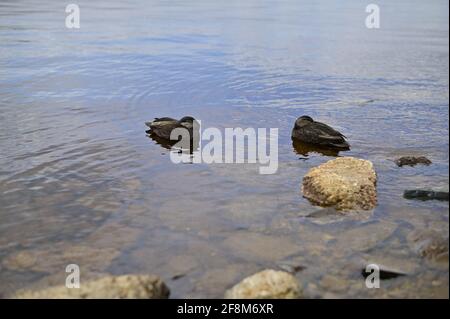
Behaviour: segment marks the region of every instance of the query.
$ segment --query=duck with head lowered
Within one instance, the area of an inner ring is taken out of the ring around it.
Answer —
[[[188,130],[192,140],[193,136],[194,121],[195,123],[196,121],[192,116],[186,116],[178,120],[168,117],[156,118],[152,121],[144,123],[150,128],[146,132],[147,134],[154,135],[158,137],[163,139],[170,140],[170,136],[173,129],[178,128],[184,128]]]
[[[200,127],[199,122],[195,120],[192,116],[186,116],[178,120],[168,117],[156,118],[152,121],[144,123],[150,128],[146,132],[150,138],[154,140],[158,144],[167,149],[170,149],[180,141],[180,136],[178,136],[178,139],[173,140],[169,139],[173,130],[179,128],[183,128],[187,130],[189,134],[189,143],[191,152],[198,149],[199,145],[200,135]],[[188,149],[187,145],[184,146]]]
[[[295,121],[295,125],[292,131],[292,139],[295,140],[312,145],[315,145],[319,147],[329,148],[343,150],[349,150],[350,146],[346,139],[344,135],[331,127],[323,123],[315,121],[309,116],[301,116]]]

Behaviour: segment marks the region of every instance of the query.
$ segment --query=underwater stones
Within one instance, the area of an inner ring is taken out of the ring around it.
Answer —
[[[74,261],[83,265],[84,271],[97,271],[102,270],[109,266],[112,260],[120,255],[119,250],[111,248],[98,248],[85,245],[71,245],[63,243],[37,249],[22,250],[7,256],[3,260],[2,265],[9,270],[20,271],[33,271],[47,273],[53,273],[65,269],[66,266]]]
[[[420,231],[416,230],[409,234],[407,239],[410,247],[414,252],[418,254],[422,257],[431,262],[444,263],[448,264],[449,260],[449,243],[448,238],[433,230],[424,230]]]
[[[283,261],[285,262],[281,262],[277,263],[277,266],[284,271],[289,272],[287,273],[295,274],[302,271],[306,269],[307,267],[293,261]]]
[[[428,165],[432,164],[431,160],[430,160],[424,156],[417,156],[419,157],[413,156],[406,156],[398,158],[394,161],[399,167],[406,166],[414,166],[418,164]]]
[[[224,247],[230,251],[232,251],[234,255],[242,257],[249,260],[268,261],[279,260],[285,258],[298,252],[299,248],[297,244],[293,242],[290,238],[281,236],[271,236],[253,232],[238,232],[225,239],[223,242]]]
[[[64,269],[66,265],[75,261],[78,264],[82,264],[85,271],[102,271],[109,266],[114,259],[120,256],[120,251],[126,247],[134,243],[139,234],[139,230],[131,227],[112,222],[101,226],[96,230],[83,238],[79,243],[61,242],[44,245],[31,249],[17,250],[3,259],[2,263],[7,269],[18,271],[32,271],[50,273],[54,273]]]
[[[326,274],[321,278],[320,282],[320,286],[324,288],[326,291],[330,291],[339,292],[344,291],[348,289],[349,283],[346,279],[331,275]]]
[[[296,299],[302,297],[302,291],[296,278],[292,275],[283,271],[277,271],[269,269],[266,269],[244,279],[226,292],[224,297],[227,299]]]
[[[449,193],[447,192],[442,191],[422,190],[405,190],[403,196],[406,199],[413,199],[425,201],[430,200],[432,200],[449,201]]]
[[[332,206],[339,210],[350,210],[357,209],[368,210],[374,208],[377,202],[376,183],[377,179],[376,173],[371,162],[366,160],[349,157],[343,157],[332,160],[313,168],[304,176],[302,188],[303,196],[315,204],[322,206]]]
[[[11,270],[19,270],[29,269],[33,267],[35,265],[36,261],[36,256],[34,255],[29,251],[19,251],[18,253],[11,255],[4,259],[3,264],[4,267]]]
[[[356,252],[365,252],[370,250],[387,240],[394,233],[397,228],[397,224],[389,222],[374,222],[366,223],[358,227],[352,227],[343,231],[339,231],[339,234],[336,234],[336,239],[331,244],[331,246],[334,250],[336,256],[343,257]]]
[[[376,251],[371,251],[365,255],[362,256],[361,260],[359,260],[358,265],[362,270],[364,278],[370,274],[370,272],[365,272],[367,265],[374,264],[378,266],[380,271],[380,279],[388,279],[406,275],[410,276],[415,274],[420,271],[420,265],[418,264],[416,259],[409,256],[409,251],[401,252],[395,251],[395,253],[390,253],[385,250],[380,250]]]
[[[15,294],[14,298],[37,299],[168,299],[170,291],[166,285],[159,277],[152,275],[123,275],[121,276],[109,276],[93,281],[80,283],[80,288],[76,289],[70,289],[63,286],[58,286],[36,291],[21,291]]]
[[[408,274],[398,269],[383,265],[376,264],[374,264],[378,266],[379,274],[379,279],[383,280],[387,280],[399,277],[408,275]],[[367,270],[364,266],[361,271],[362,276],[366,279],[372,272]]]
[[[194,291],[205,291],[207,296],[213,298],[223,298],[224,290],[225,287],[230,287],[240,279],[242,278],[242,274],[254,273],[258,271],[259,267],[256,265],[243,262],[239,263],[230,263],[221,267],[208,269],[195,281]]]
[[[339,222],[344,220],[365,221],[369,220],[372,216],[374,212],[367,210],[360,210],[362,209],[347,211],[338,210],[333,207],[325,207],[315,211],[305,216],[310,222],[321,225]]]

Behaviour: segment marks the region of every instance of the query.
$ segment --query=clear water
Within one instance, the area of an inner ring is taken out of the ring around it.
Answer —
[[[307,267],[297,275],[308,297],[448,297],[448,266],[432,266],[410,250],[406,237],[412,230],[433,229],[448,236],[448,202],[419,202],[402,199],[403,190],[413,188],[448,189],[449,48],[448,1],[377,1],[381,9],[381,29],[366,29],[364,1],[225,1],[77,1],[81,10],[81,29],[65,29],[65,4],[54,1],[0,1],[0,291],[4,297],[21,288],[36,288],[63,284],[66,264],[78,263],[83,281],[105,274],[148,273],[160,275],[172,289],[172,297],[220,297],[234,283],[260,269],[290,263]],[[372,212],[344,218],[304,218],[318,209],[300,195],[302,176],[312,167],[333,158],[312,152],[305,161],[293,148],[289,134],[296,117],[306,114],[332,125],[348,136],[353,150],[344,154],[371,160],[377,169],[379,206]],[[203,127],[279,127],[279,169],[276,175],[259,175],[255,165],[172,165],[168,151],[146,136],[144,122],[156,116],[180,117],[188,114],[202,120]],[[408,271],[411,275],[382,282],[382,289],[366,290],[358,260],[369,257]],[[434,165],[398,169],[392,161],[401,155],[429,156]],[[329,275],[341,284],[330,284]]]

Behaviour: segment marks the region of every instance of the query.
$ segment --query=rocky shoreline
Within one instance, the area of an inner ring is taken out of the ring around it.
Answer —
[[[302,187],[303,196],[316,205],[328,207],[307,216],[312,219],[335,218],[352,218],[374,209],[377,204],[377,175],[371,162],[366,160],[349,157],[343,157],[331,160],[310,170],[303,178]],[[336,296],[332,293],[342,291],[348,288],[348,284],[338,276],[329,274],[322,276],[318,282],[304,279],[302,273],[310,267],[308,263],[284,262],[277,260],[278,267],[263,269],[237,281],[232,287],[216,287],[225,299],[272,299],[281,298],[285,299],[312,298],[332,298]],[[169,298],[170,294],[169,286],[162,278],[155,275],[142,275],[128,274],[120,276],[106,275],[100,278],[83,282],[79,289],[71,289],[64,286],[54,286],[42,289],[28,289],[16,291],[10,298],[40,299],[45,298],[75,298],[79,299],[94,298],[123,298],[162,299]],[[409,253],[416,256],[431,267],[448,270],[448,236],[436,230],[419,229],[409,233],[406,237]],[[353,274],[362,281],[366,278],[365,265],[372,263],[379,264],[381,281],[402,277],[414,277],[417,273],[417,268],[385,256],[371,255],[367,245],[351,244],[351,241],[362,236],[373,236],[367,226],[363,234],[359,234],[356,229],[347,231],[349,249],[368,252],[364,258],[351,267]],[[27,269],[31,267],[38,270],[43,269],[39,264],[50,264],[44,257],[30,251],[24,251],[4,260],[2,265],[10,269]],[[317,285],[329,287],[331,293],[318,296],[312,293]],[[172,277],[172,281],[187,277],[183,272]],[[371,242],[371,246],[376,245],[380,240],[377,235]],[[80,255],[81,249],[78,254],[75,250],[70,256]],[[112,254],[105,250],[107,242],[103,250],[107,256]],[[87,247],[82,249],[83,253],[93,248]],[[238,240],[241,246],[247,239]],[[386,236],[393,233],[394,227]],[[328,241],[334,241],[330,235]],[[276,250],[276,246],[269,249]]]

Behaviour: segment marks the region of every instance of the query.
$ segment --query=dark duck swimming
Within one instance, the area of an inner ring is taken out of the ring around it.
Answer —
[[[170,136],[173,129],[178,128],[184,128],[188,130],[190,135],[191,139],[193,138],[193,134],[194,124],[196,122],[194,118],[190,116],[186,116],[178,120],[168,117],[156,118],[152,121],[144,123],[150,128],[146,132],[146,133],[157,137],[161,139],[170,140]]]
[[[342,150],[349,150],[350,146],[346,140],[346,137],[341,133],[329,126],[323,123],[314,121],[311,117],[307,116],[301,116],[296,120],[295,125],[292,131],[292,139],[295,140],[312,145],[315,145],[321,147],[337,149]]]

